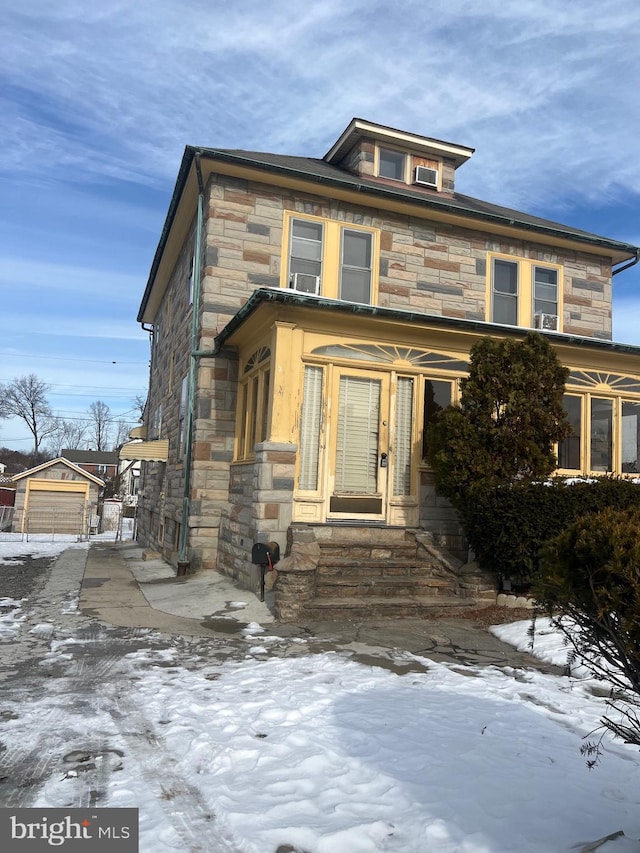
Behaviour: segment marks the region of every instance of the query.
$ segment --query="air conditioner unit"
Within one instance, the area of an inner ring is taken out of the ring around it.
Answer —
[[[549,330],[558,331],[558,316],[544,313],[536,313],[534,316],[534,328],[541,330]]]
[[[305,273],[292,273],[290,277],[289,286],[290,288],[303,293],[318,295],[320,290],[320,277]]]
[[[437,188],[438,184],[438,170],[433,168],[422,166],[417,166],[415,169],[414,183],[416,184],[433,188]]]

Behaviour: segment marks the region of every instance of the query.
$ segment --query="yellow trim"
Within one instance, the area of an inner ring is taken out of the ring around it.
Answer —
[[[494,260],[501,260],[518,265],[517,320],[517,326],[525,328],[533,328],[534,313],[534,268],[553,269],[557,272],[557,305],[558,327],[556,331],[562,332],[563,324],[564,267],[560,264],[512,255],[493,252],[487,252],[486,284],[486,318],[489,322],[493,322],[493,273]]]
[[[370,300],[367,304],[378,305],[379,261],[380,229],[374,227],[336,220],[286,210],[283,215],[283,236],[281,254],[281,288],[288,289],[289,283],[289,267],[292,220],[304,220],[323,224],[323,233],[320,295],[329,298],[339,300],[341,261],[342,235],[344,230],[364,232],[371,235],[371,267]]]

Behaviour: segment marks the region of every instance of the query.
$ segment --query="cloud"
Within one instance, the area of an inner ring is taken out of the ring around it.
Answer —
[[[32,287],[41,290],[54,290],[58,298],[64,292],[70,293],[107,292],[112,297],[119,297],[140,292],[143,283],[139,277],[119,271],[106,270],[10,256],[0,256],[0,281],[6,289]]]
[[[153,2],[126,3],[108,0],[91,13],[77,0],[62,0],[55,4],[38,3],[6,13],[3,29],[4,66],[23,96],[14,99],[3,128],[2,167],[33,170],[44,156],[54,170],[117,176],[140,182],[159,182],[175,174],[183,146],[188,143],[322,155],[352,115],[478,147],[475,165],[469,164],[459,178],[465,191],[508,204],[550,203],[568,186],[591,198],[627,185],[640,190],[640,164],[635,152],[640,120],[634,106],[640,79],[635,39],[640,21],[640,8],[631,0],[612,0],[605,13],[595,0],[570,5],[561,0],[477,3],[460,0],[392,4],[359,0],[329,0],[317,5],[271,0],[258,4],[245,0],[231,4]]]

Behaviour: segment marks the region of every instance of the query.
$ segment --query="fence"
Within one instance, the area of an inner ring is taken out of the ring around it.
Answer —
[[[52,506],[45,506],[24,510],[0,507],[0,532],[17,534],[27,541],[31,538],[36,536],[40,539],[44,538],[53,541],[62,537],[68,538],[72,537],[78,541],[88,539],[91,533],[98,533],[99,521],[96,504],[85,504],[74,508],[68,509]]]
[[[10,532],[12,528],[14,513],[14,506],[0,506],[0,532]]]

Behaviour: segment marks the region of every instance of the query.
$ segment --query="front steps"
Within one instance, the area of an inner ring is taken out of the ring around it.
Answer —
[[[495,586],[493,580],[480,576],[474,564],[466,565],[438,548],[430,535],[421,530],[343,525],[293,525],[289,532],[288,556],[277,566],[276,609],[282,622],[304,618],[342,620],[393,617],[458,615],[480,604],[495,603]]]

